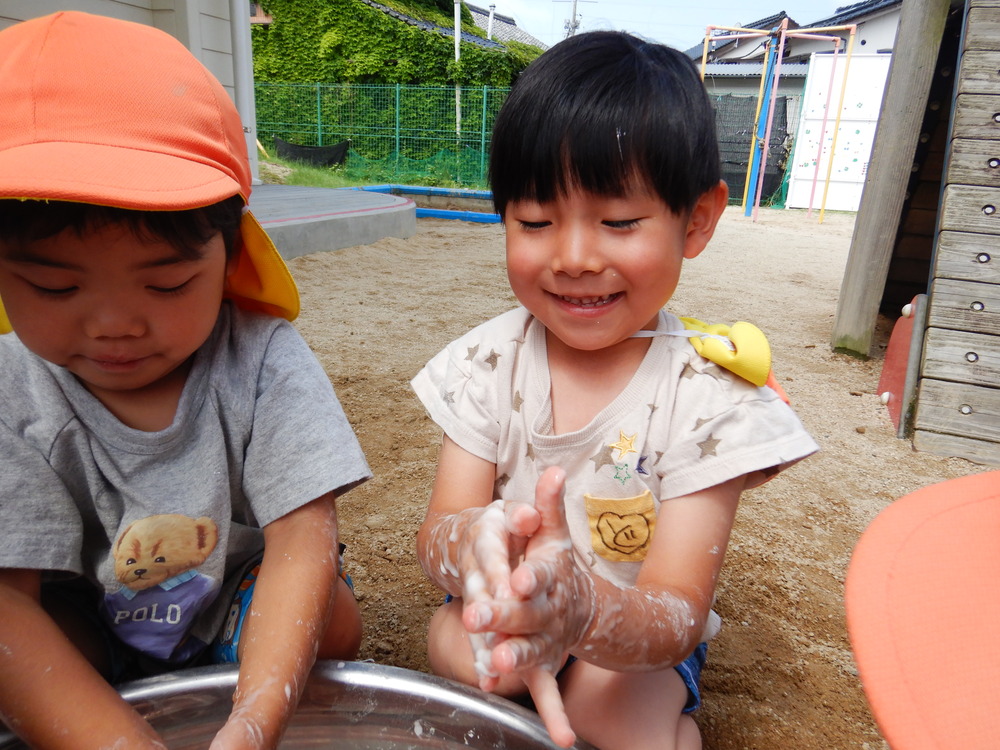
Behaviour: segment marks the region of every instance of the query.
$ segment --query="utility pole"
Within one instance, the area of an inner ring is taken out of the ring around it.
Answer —
[[[461,17],[461,0],[454,0],[454,53],[456,64],[460,62]],[[461,129],[461,87],[458,79],[456,79],[455,88],[456,135],[457,147],[460,151]]]
[[[572,2],[572,7],[571,18],[566,20],[564,26],[566,30],[566,39],[574,35],[579,27],[580,22],[577,16],[577,2],[597,2],[597,0],[553,0],[556,2]]]
[[[579,21],[577,17],[577,0],[572,0],[572,11],[570,19],[566,21],[565,25],[567,38],[574,35],[579,26]]]

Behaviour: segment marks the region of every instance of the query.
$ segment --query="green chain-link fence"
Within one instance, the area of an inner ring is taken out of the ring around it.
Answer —
[[[456,88],[402,85],[292,84],[257,83],[255,88],[258,137],[265,148],[271,149],[274,137],[303,146],[325,146],[348,140],[352,141],[344,172],[348,178],[365,182],[486,188],[488,152],[493,122],[509,88],[474,87]],[[755,124],[756,97],[727,95],[714,97],[724,176],[729,183],[731,202],[740,203]],[[764,192],[771,204],[781,203],[781,187],[790,140],[785,114],[785,97],[778,97],[765,171]]]
[[[398,85],[312,84],[257,84],[255,88],[258,137],[267,149],[275,137],[304,146],[322,146],[350,139],[351,148],[345,169],[349,177],[380,182],[485,187],[489,141],[494,118],[509,89],[486,87],[451,88]]]

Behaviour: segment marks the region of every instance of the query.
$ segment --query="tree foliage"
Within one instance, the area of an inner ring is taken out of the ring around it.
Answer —
[[[359,0],[269,0],[261,4],[274,21],[268,25],[254,25],[252,29],[255,80],[262,82],[411,84],[509,87],[517,74],[541,51],[527,45],[512,43],[500,49],[491,49],[467,42],[461,43],[460,60],[454,61],[454,37],[409,24]],[[449,28],[453,25],[453,0],[380,0],[381,4],[412,17]],[[462,30],[482,37],[482,31],[475,26],[468,10],[463,4]]]

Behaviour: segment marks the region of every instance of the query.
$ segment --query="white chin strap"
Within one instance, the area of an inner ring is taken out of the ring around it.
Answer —
[[[642,329],[633,334],[630,338],[635,338],[663,336],[676,336],[689,338],[714,339],[721,341],[725,344],[730,351],[736,351],[736,347],[729,338],[721,335],[686,329],[670,331],[652,330]]]

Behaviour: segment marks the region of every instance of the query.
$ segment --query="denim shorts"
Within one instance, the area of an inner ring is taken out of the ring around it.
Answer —
[[[686,660],[675,667],[688,690],[688,698],[682,713],[690,713],[698,709],[701,705],[700,682],[700,676],[707,659],[707,642],[701,642]]]
[[[246,566],[244,576],[233,597],[227,617],[219,634],[210,647],[210,660],[212,664],[238,663],[238,649],[243,627],[251,605],[254,589],[262,558],[260,555]],[[348,574],[344,571],[343,560],[343,553],[346,548],[342,542],[339,549],[338,573],[353,591],[353,582]]]
[[[707,659],[707,643],[702,641],[684,661],[674,667],[680,676],[688,691],[688,698],[682,712],[691,714],[701,706],[700,681],[700,676]],[[556,675],[557,679],[577,658],[571,655]],[[445,598],[446,603],[451,602],[454,597],[448,593]],[[525,704],[530,706],[530,698],[527,698]],[[522,703],[521,698],[517,702]]]
[[[692,713],[701,706],[700,681],[701,672],[706,662],[707,652],[707,642],[702,642],[695,649],[692,654],[674,668],[678,673],[687,688],[688,698],[681,713]],[[557,675],[557,679],[577,658],[570,655],[566,663]]]

